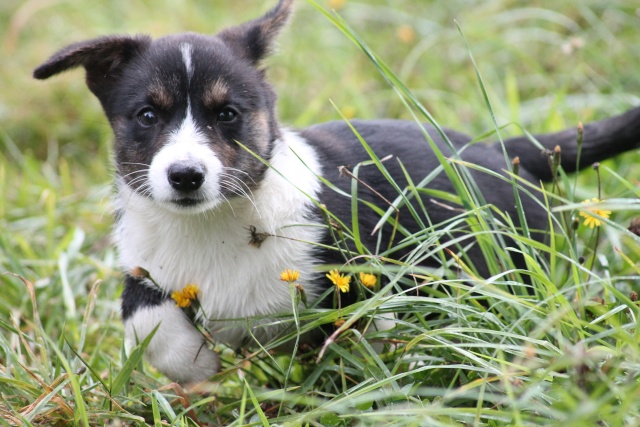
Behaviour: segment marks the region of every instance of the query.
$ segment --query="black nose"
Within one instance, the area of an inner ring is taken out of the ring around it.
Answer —
[[[168,171],[168,180],[172,188],[178,191],[185,192],[198,190],[202,186],[205,177],[203,168],[199,166],[195,165],[173,164]]]

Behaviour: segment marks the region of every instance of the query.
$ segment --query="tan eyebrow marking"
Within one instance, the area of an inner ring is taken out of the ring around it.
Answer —
[[[170,92],[164,85],[159,82],[154,81],[149,89],[149,96],[152,102],[159,108],[167,110],[173,105],[173,98]]]
[[[250,119],[253,124],[253,128],[251,132],[253,138],[260,144],[260,148],[265,149],[267,148],[269,140],[268,141],[269,129],[269,123],[268,114],[266,110],[259,110],[255,112],[250,114]]]
[[[205,106],[210,107],[220,106],[226,102],[229,90],[228,86],[225,82],[218,78],[204,93],[203,101]]]

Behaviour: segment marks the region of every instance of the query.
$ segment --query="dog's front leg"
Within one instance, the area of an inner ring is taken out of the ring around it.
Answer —
[[[208,347],[202,335],[175,302],[162,291],[147,284],[146,280],[128,276],[122,298],[123,319],[127,346],[133,346],[143,341],[157,326],[157,329],[146,350],[145,356],[154,367],[173,380],[183,383],[202,382],[219,371],[220,363],[218,355]]]

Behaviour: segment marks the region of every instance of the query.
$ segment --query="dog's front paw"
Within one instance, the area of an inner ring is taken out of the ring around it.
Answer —
[[[220,363],[218,355],[208,347],[202,335],[194,326],[172,300],[167,300],[160,305],[141,307],[125,320],[125,334],[128,347],[144,340],[158,325],[158,329],[148,345],[145,355],[147,359],[153,366],[172,380],[182,383],[188,383],[199,382],[207,379],[219,371]]]

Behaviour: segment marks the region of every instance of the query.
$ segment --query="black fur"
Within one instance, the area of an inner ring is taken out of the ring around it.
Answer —
[[[146,307],[160,305],[170,297],[160,289],[148,283],[148,279],[145,278],[135,277],[128,274],[125,277],[125,287],[122,296],[122,317],[124,321],[132,316],[138,309]]]

